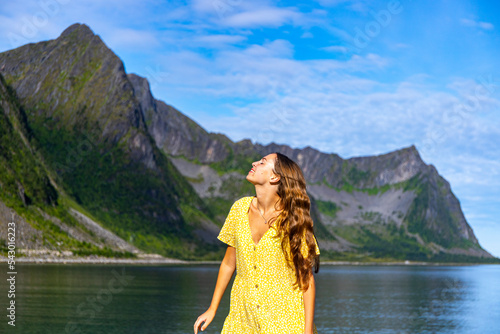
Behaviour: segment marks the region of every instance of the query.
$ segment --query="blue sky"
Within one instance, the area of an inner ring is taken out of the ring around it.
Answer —
[[[134,1],[128,0],[27,0],[0,3],[0,52],[28,43],[55,38],[67,27],[76,22],[88,24],[124,62],[127,71],[149,78],[154,96],[174,106],[210,131],[223,133],[236,141],[246,138],[265,144],[273,141],[297,147],[311,146],[326,152],[338,153],[344,158],[385,153],[414,144],[426,163],[433,164],[450,183],[461,204],[466,217],[483,247],[500,257],[500,90],[500,3],[493,1],[363,1],[323,0],[304,2],[255,0]]]

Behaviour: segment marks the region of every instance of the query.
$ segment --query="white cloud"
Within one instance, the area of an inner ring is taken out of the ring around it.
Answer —
[[[352,0],[317,0],[318,3],[323,6],[328,7],[333,7],[338,5],[341,4],[350,2]]]
[[[348,48],[344,46],[334,45],[332,46],[330,46],[322,48],[324,50],[328,52],[329,52],[338,53],[336,52],[344,53],[348,52]]]
[[[362,12],[366,12],[367,10],[367,6],[366,1],[358,0],[317,0],[317,2],[321,5],[325,7],[336,7],[340,5],[345,5],[349,8],[354,11]]]
[[[114,29],[108,32],[103,37],[108,45],[112,48],[127,48],[131,49],[142,48],[150,48],[159,46],[160,42],[153,32],[149,31],[138,30],[132,29]]]
[[[21,2],[10,2],[2,3],[2,13],[5,17],[0,22],[3,33],[0,39],[0,48],[9,49],[26,43],[55,38],[59,36],[62,31],[72,24],[77,23],[87,24],[96,34],[100,34],[106,43],[119,47],[126,46],[134,49],[157,44],[153,31],[140,28],[132,28],[130,22],[140,22],[146,17],[151,21],[155,20],[149,12],[137,10],[137,2],[130,0],[119,1],[113,0],[104,2],[95,0],[89,0],[84,2],[47,0],[49,1],[28,0]],[[9,36],[17,37],[21,42],[17,45],[13,45]],[[152,1],[146,0],[143,4],[147,7]]]
[[[303,25],[315,19],[316,16],[325,14],[324,11],[316,9],[306,15],[294,7],[284,7],[276,6],[272,1],[258,0],[249,2],[241,0],[195,0],[190,5],[195,15],[205,19],[215,26],[221,27],[243,29],[267,27],[270,28],[276,28],[287,24],[298,25]]]
[[[411,46],[411,45],[404,43],[395,43],[393,47],[397,49],[403,49],[410,48]]]
[[[464,26],[470,27],[479,28],[483,30],[494,30],[494,26],[492,23],[479,21],[463,18],[460,21],[460,23]]]
[[[270,7],[266,8],[261,8],[234,14],[227,17],[222,21],[224,25],[233,27],[244,28],[267,27],[279,27],[285,24],[292,24],[296,22],[301,18],[302,14],[294,9],[290,8],[283,8]]]
[[[483,157],[480,151],[476,154],[467,152],[463,154],[453,154],[453,161],[451,162],[444,161],[441,163],[442,171],[449,179],[455,187],[475,187],[480,186],[500,188],[500,162],[497,160]],[[484,196],[480,197],[484,200]]]
[[[479,21],[478,26],[481,28],[485,30],[492,30],[494,29],[494,25],[492,23],[486,22],[480,22]]]
[[[269,42],[265,43],[261,46],[262,45],[252,45],[243,51],[247,56],[254,57],[282,57],[287,58],[293,56],[293,45],[289,41],[285,40],[276,40]]]
[[[244,41],[248,38],[246,36],[236,35],[215,34],[213,35],[206,35],[198,36],[193,38],[193,42],[197,42],[203,44],[215,45],[222,46],[229,44],[236,44]]]
[[[273,142],[286,143],[297,148],[309,145],[326,152],[335,152],[344,157],[385,153],[403,147],[416,144],[426,162],[436,165],[441,173],[456,187],[474,187],[485,184],[498,184],[500,167],[496,153],[500,157],[500,148],[494,148],[492,143],[498,142],[500,134],[486,112],[470,113],[464,118],[453,119],[452,111],[477,90],[478,83],[472,80],[457,78],[452,80],[448,86],[455,92],[436,90],[434,85],[435,79],[423,73],[417,74],[398,84],[388,84],[360,77],[356,74],[382,70],[390,64],[390,60],[374,54],[352,57],[349,61],[323,60],[293,60],[293,45],[284,40],[276,40],[262,45],[252,45],[242,50],[228,50],[220,52],[210,59],[199,55],[194,59],[180,55],[173,55],[163,60],[178,71],[170,79],[170,89],[185,93],[189,91],[205,97],[240,99],[251,99],[243,105],[227,102],[224,107],[232,109],[233,115],[211,115],[208,111],[196,114],[195,119],[209,130],[224,133],[234,140],[246,138],[263,143]],[[488,109],[499,108],[500,104],[496,96],[488,95],[481,100]],[[494,157],[484,158],[488,149]],[[464,153],[477,151],[477,155]]]
[[[488,77],[483,81],[466,78],[446,78],[447,72],[440,79],[421,73],[399,80],[399,69],[412,73],[413,66],[396,57],[419,49],[415,40],[398,38],[386,44],[398,54],[393,55],[373,46],[354,56],[341,43],[352,41],[354,25],[366,24],[369,1],[320,0],[319,2],[335,9],[321,10],[299,6],[280,7],[269,0],[195,0],[184,5],[168,4],[154,0],[138,3],[132,0],[70,2],[59,8],[31,39],[17,45],[57,37],[66,27],[75,22],[86,23],[119,54],[124,51],[156,48],[150,64],[142,58],[124,59],[127,67],[140,74],[155,78],[168,71],[168,80],[157,79],[153,94],[168,103],[185,100],[201,101],[197,110],[182,110],[210,131],[225,133],[235,140],[246,138],[265,143],[275,141],[297,147],[312,146],[326,152],[334,152],[346,157],[384,153],[416,143],[426,163],[433,163],[458,192],[472,223],[482,224],[487,218],[472,215],[481,211],[474,206],[482,201],[498,206],[498,190],[488,190],[492,186],[499,188],[500,124],[499,85]],[[20,33],[26,23],[24,18],[30,19],[41,10],[39,0],[3,2],[0,17],[0,27],[4,33],[0,38],[0,49],[12,49],[6,37],[8,33]],[[332,59],[311,59],[315,55],[304,57],[303,44],[318,48],[318,38],[324,38],[325,51],[332,52]],[[455,20],[471,31],[492,31],[496,27],[492,23],[463,18]],[[290,41],[295,42],[294,37],[304,38],[294,44],[282,38],[284,30],[258,35],[261,28],[290,27]],[[330,18],[338,12],[353,16],[348,25]],[[298,25],[301,29],[298,35],[293,31]],[[491,210],[487,217],[497,217]],[[296,54],[306,60],[294,59]],[[218,112],[222,108],[231,112]]]
[[[202,12],[210,12],[215,10],[214,4],[215,6],[215,1],[213,0],[193,0],[191,3],[191,5],[195,11]]]
[[[305,39],[306,38],[313,38],[314,36],[311,32],[308,31],[304,32],[301,36],[301,38]]]

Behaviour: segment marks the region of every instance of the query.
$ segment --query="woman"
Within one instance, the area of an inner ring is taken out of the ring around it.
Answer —
[[[256,196],[242,198],[234,203],[218,237],[222,241],[228,246],[220,267],[216,285],[211,304],[207,311],[198,318],[194,325],[194,332],[203,331],[212,322],[224,292],[235,270],[237,271],[231,294],[230,311],[224,323],[222,333],[242,334],[247,333],[305,334],[316,333],[314,323],[315,283],[311,268],[319,269],[319,251],[313,231],[313,224],[310,214],[310,201],[306,191],[306,184],[302,172],[297,164],[281,153],[272,153],[253,163],[246,179],[255,186]]]

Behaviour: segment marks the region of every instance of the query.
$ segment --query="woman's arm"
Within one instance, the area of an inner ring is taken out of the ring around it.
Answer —
[[[194,333],[197,334],[203,322],[204,323],[201,329],[203,332],[212,321],[218,308],[219,304],[235,270],[236,266],[236,252],[234,247],[228,246],[224,257],[221,263],[215,288],[210,306],[206,312],[199,316],[194,325]]]
[[[312,334],[313,332],[314,321],[315,303],[315,298],[316,290],[314,277],[311,271],[308,290],[303,293],[304,306],[305,318],[305,327],[304,334]]]

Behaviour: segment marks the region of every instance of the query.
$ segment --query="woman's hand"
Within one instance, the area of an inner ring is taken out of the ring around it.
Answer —
[[[204,323],[201,329],[203,332],[212,321],[215,315],[225,290],[235,270],[236,266],[236,252],[234,247],[228,246],[223,260],[220,266],[219,272],[216,285],[210,306],[206,312],[199,316],[194,325],[194,333],[197,334],[203,322]]]
[[[203,323],[204,323],[202,327],[201,326],[201,331],[204,331],[207,327],[212,321],[215,315],[215,311],[209,308],[207,311],[198,317],[194,325],[194,333],[197,334],[199,329],[202,324]]]

